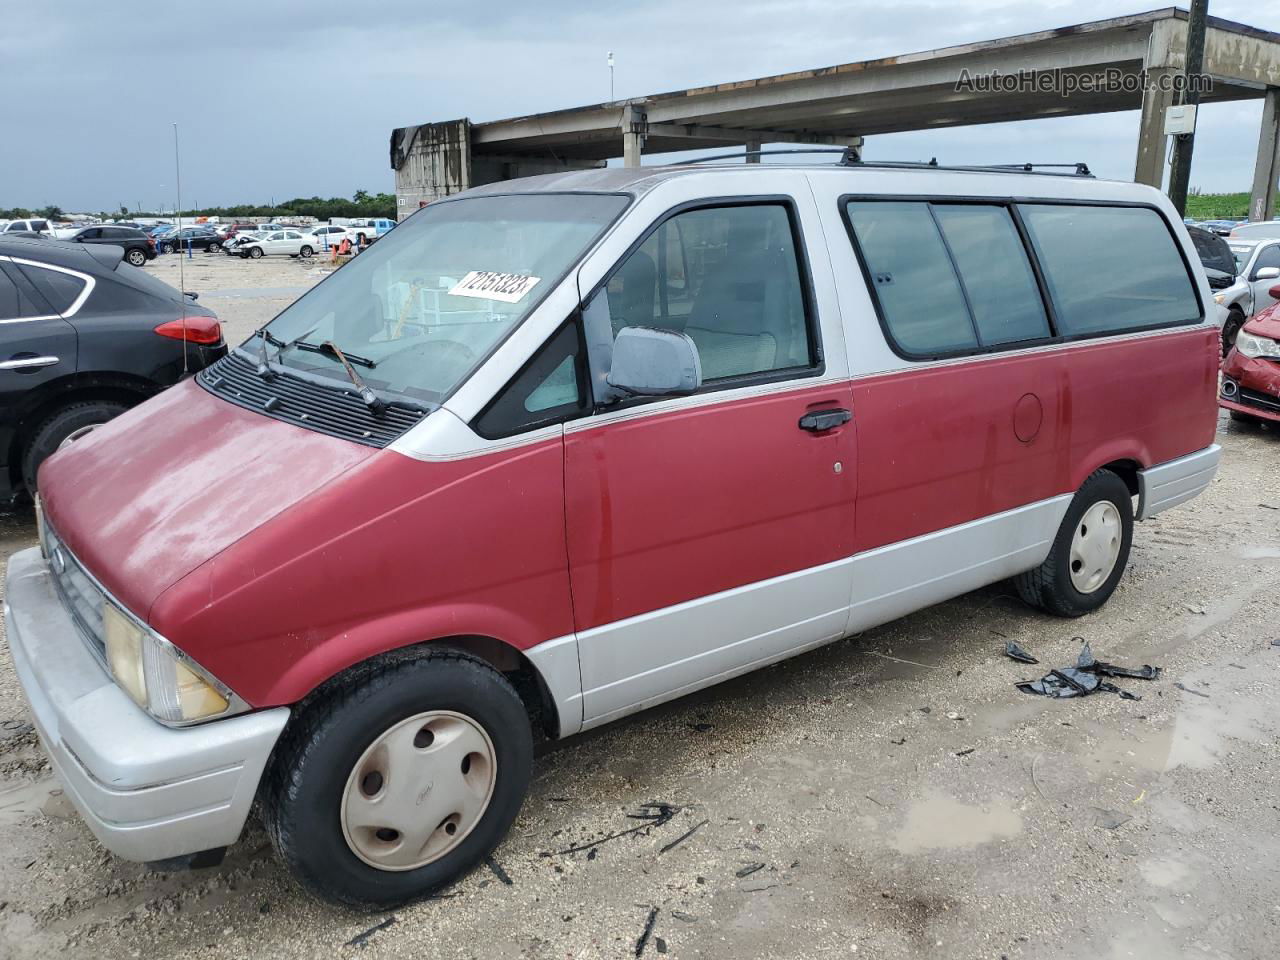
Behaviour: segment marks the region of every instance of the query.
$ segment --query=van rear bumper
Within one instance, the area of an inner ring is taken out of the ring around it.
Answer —
[[[107,675],[61,602],[50,571],[37,547],[14,554],[8,563],[4,609],[5,625],[15,669],[31,710],[37,732],[66,793],[100,842],[119,856],[138,861],[160,860],[229,845],[240,836],[267,760],[290,714],[282,707],[184,728],[168,728],[148,717]]]
[[[1205,448],[1186,456],[1138,471],[1139,505],[1136,519],[1144,520],[1197,496],[1208,487],[1217,471],[1221,457],[1221,447],[1215,443]]]

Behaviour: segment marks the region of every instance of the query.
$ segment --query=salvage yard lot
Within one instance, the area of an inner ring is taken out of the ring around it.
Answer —
[[[60,794],[34,737],[5,646],[0,643],[0,957],[155,957],[605,957],[1018,957],[1272,956],[1280,915],[1280,842],[1274,828],[1280,797],[1280,648],[1274,597],[1280,589],[1280,431],[1243,428],[1223,418],[1218,429],[1224,464],[1209,492],[1138,527],[1128,573],[1103,611],[1077,621],[1054,620],[1026,609],[1006,585],[997,585],[542,751],[524,812],[493,860],[435,899],[386,914],[359,914],[317,904],[293,886],[255,823],[219,869],[164,874],[103,852]],[[233,344],[321,278],[328,264],[199,255],[183,263],[185,285],[222,316]],[[1116,680],[1141,701],[1106,695],[1059,702],[1023,695],[1013,685],[1075,661],[1082,642],[1101,660],[1165,668],[1158,681]],[[3,554],[35,543],[29,512],[0,514]],[[1043,666],[1024,666],[1002,655],[1008,639],[1039,655]],[[146,269],[177,285],[178,257],[163,257]]]

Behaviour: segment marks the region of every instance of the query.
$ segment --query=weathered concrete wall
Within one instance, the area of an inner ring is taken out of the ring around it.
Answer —
[[[398,129],[391,136],[391,163],[396,173],[397,216],[402,218],[415,212],[421,204],[468,189],[472,184],[470,132],[470,120],[464,119],[440,122]]]
[[[423,204],[466,190],[473,186],[515,178],[574,169],[587,169],[604,166],[604,161],[566,161],[550,155],[545,157],[524,155],[476,154],[472,149],[470,119],[462,119],[402,128],[393,131],[391,139],[391,163],[396,175],[397,216],[403,218],[413,213]]]

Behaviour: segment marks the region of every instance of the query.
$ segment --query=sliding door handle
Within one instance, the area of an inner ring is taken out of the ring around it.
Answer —
[[[800,418],[798,425],[800,429],[816,433],[824,432],[843,425],[852,419],[851,411],[841,408],[832,408],[813,411],[807,413]]]

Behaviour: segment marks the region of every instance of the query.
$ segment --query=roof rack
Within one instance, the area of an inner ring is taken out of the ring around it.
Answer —
[[[840,154],[840,165],[889,169],[923,169],[970,172],[1021,173],[1061,176],[1094,177],[1086,163],[1027,163],[970,165],[940,165],[935,157],[927,161],[869,161],[861,159],[857,147],[810,147],[802,148],[745,150],[740,152],[721,154],[684,161],[687,165],[733,159],[745,159],[752,156],[811,154]]]
[[[729,159],[744,159],[749,156],[758,156],[800,154],[829,154],[836,153],[841,155],[841,163],[852,162],[846,159],[855,148],[827,146],[821,147],[777,149],[757,149],[690,159],[682,162],[686,164],[694,164]]]
[[[915,161],[868,161],[856,159],[842,161],[845,165],[897,169],[930,169],[954,171],[1012,173],[1035,173],[1047,175],[1066,176],[1094,177],[1086,163],[1028,163],[972,165],[940,165],[935,158],[927,162]]]

